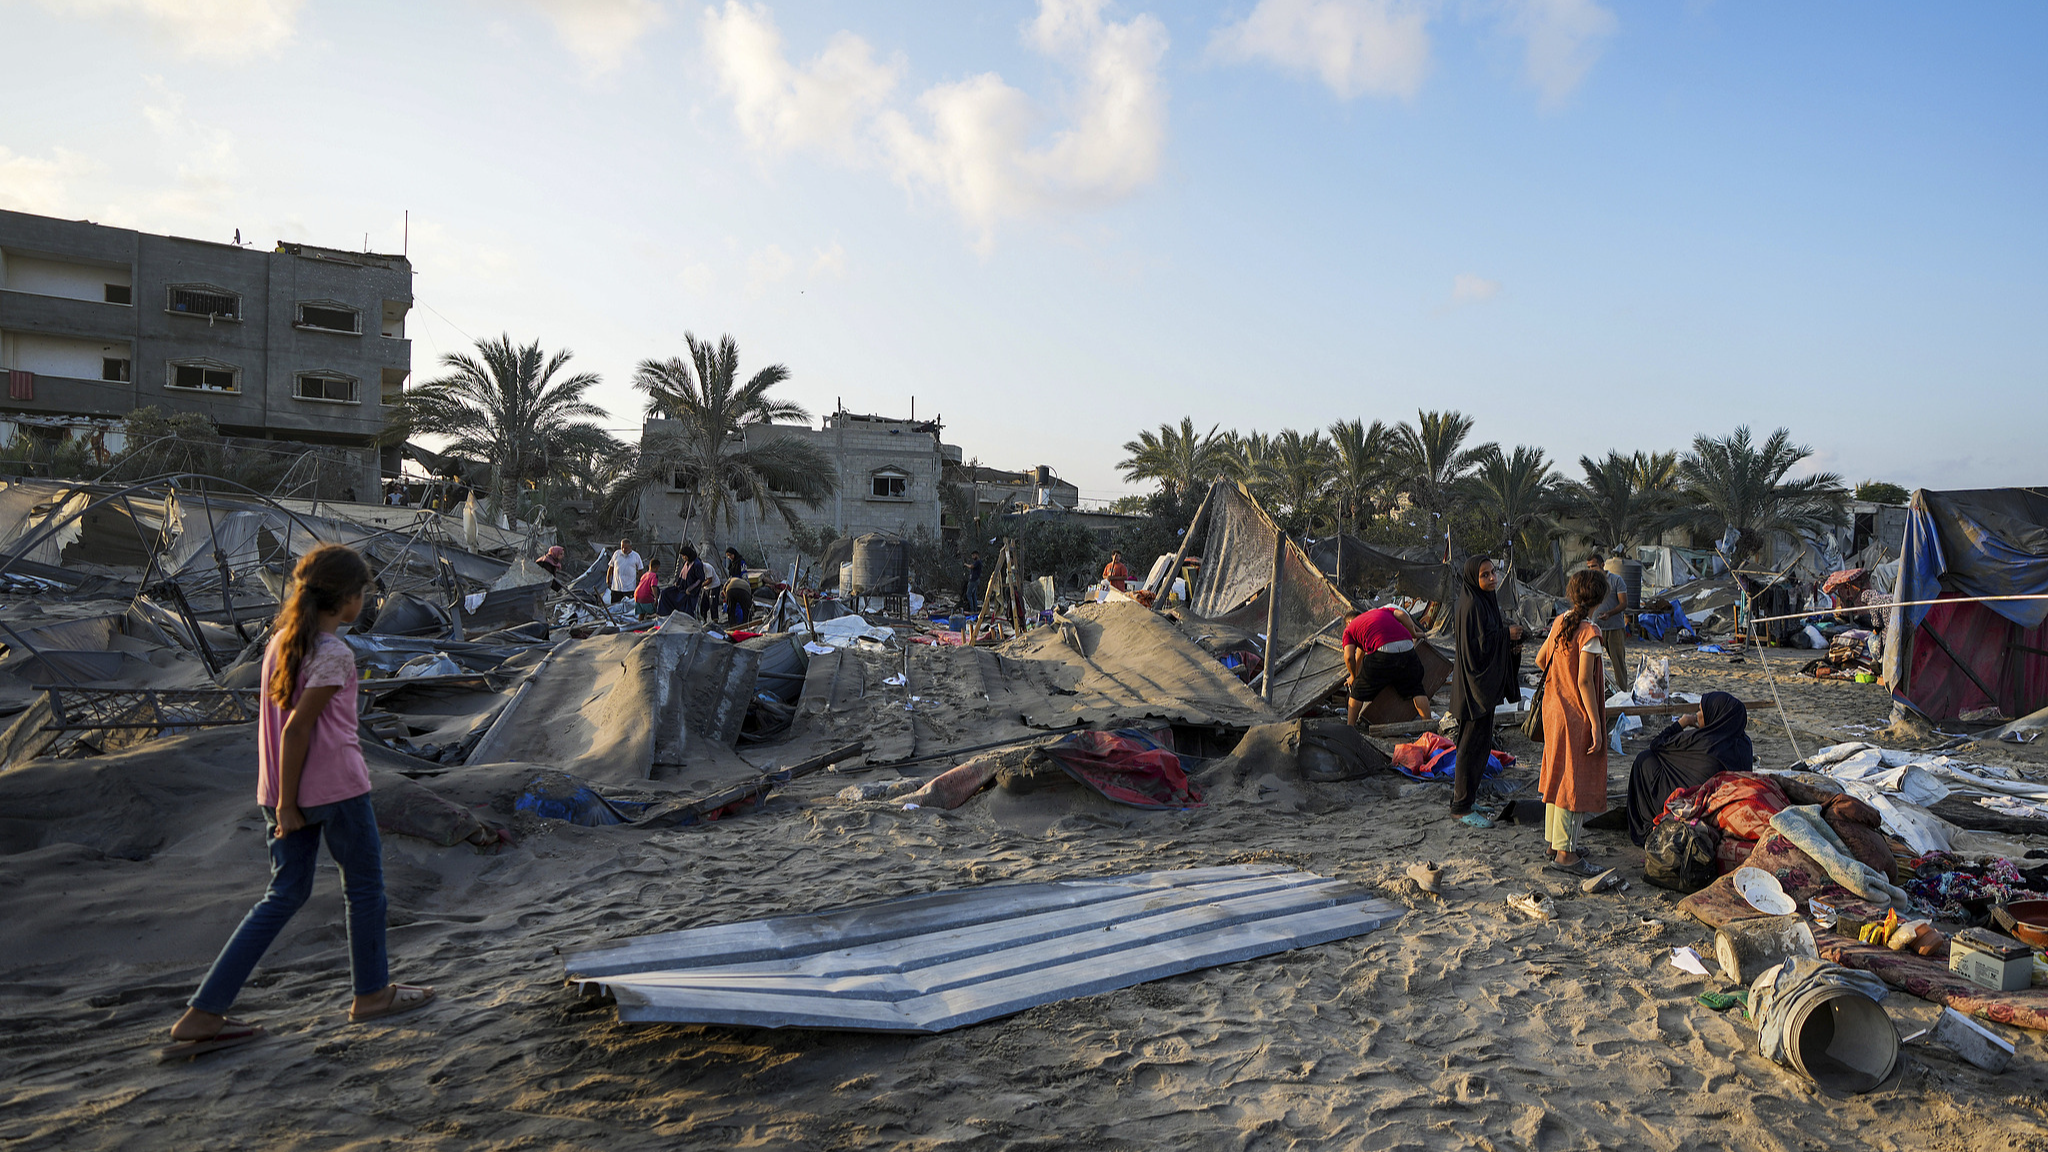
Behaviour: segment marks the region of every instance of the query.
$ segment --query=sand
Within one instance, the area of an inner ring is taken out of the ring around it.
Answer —
[[[812,776],[755,814],[697,829],[648,832],[512,820],[523,842],[498,856],[387,839],[394,974],[440,987],[442,1001],[417,1016],[347,1025],[346,949],[332,868],[236,1006],[274,1034],[257,1045],[190,1063],[156,1066],[152,1053],[215,951],[263,885],[264,861],[246,733],[218,730],[95,761],[45,762],[0,777],[0,1149],[286,1149],[1025,1148],[2048,1148],[2048,1041],[2020,1032],[2014,1067],[1994,1077],[1926,1046],[1910,1048],[1897,1083],[1865,1096],[1830,1100],[1758,1056],[1747,1025],[1693,1002],[1717,984],[1668,965],[1671,946],[1708,946],[1710,934],[1672,912],[1675,896],[1641,883],[1636,853],[1617,832],[1593,840],[1637,880],[1625,895],[1589,897],[1544,881],[1538,829],[1469,830],[1444,819],[1445,790],[1386,775],[1332,785],[1248,779],[1214,785],[1207,809],[1154,815],[1068,791],[986,795],[952,812],[836,800],[848,782],[894,777],[894,770]],[[605,939],[979,883],[1041,879],[1268,859],[1368,883],[1413,911],[1398,924],[1366,936],[1054,1005],[934,1038],[623,1024],[563,986],[557,950]],[[1885,720],[1881,688],[1808,682],[1787,688],[1794,724],[1833,739]],[[1754,665],[1687,655],[1675,686],[1768,696]],[[436,779],[438,790],[489,811],[521,768]],[[1504,898],[1535,886],[1557,895],[1558,919],[1536,924],[1504,911]],[[1751,726],[1766,764],[1793,759],[1782,726],[1760,711]],[[1401,872],[1423,858],[1444,863],[1444,898],[1418,893]],[[1907,1031],[1934,1015],[1932,1006],[1897,993],[1885,1005]],[[2040,769],[2040,756],[2021,750],[1984,755]]]

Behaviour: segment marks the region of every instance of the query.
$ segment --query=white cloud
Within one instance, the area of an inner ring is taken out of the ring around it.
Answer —
[[[182,227],[199,232],[229,227],[242,169],[232,132],[200,122],[187,113],[184,98],[157,76],[148,76],[151,98],[143,105],[142,114],[155,133],[165,154],[175,157],[175,180],[161,181],[146,202],[144,219],[150,221],[148,227],[168,230]]]
[[[1212,58],[1235,61],[1264,61],[1290,71],[1316,75],[1340,100],[1367,94],[1408,98],[1418,92],[1428,71],[1431,49],[1428,25],[1434,7],[1425,0],[1262,0],[1242,22],[1217,29],[1209,48]]]
[[[708,295],[716,282],[716,272],[710,265],[697,261],[685,267],[679,274],[678,279],[686,291],[696,295]]]
[[[968,222],[981,230],[985,249],[999,220],[1055,209],[1094,206],[1120,199],[1154,179],[1164,154],[1168,106],[1158,67],[1169,43],[1162,23],[1148,14],[1120,23],[1103,19],[1104,0],[1042,0],[1039,16],[1026,27],[1026,43],[1072,68],[1079,82],[1068,109],[1070,127],[1057,131],[1043,147],[1032,147],[1031,138],[1041,115],[1031,99],[992,73],[929,89],[916,100],[929,129],[923,131],[901,112],[889,111],[878,120],[886,158],[899,183],[938,190]]]
[[[1062,126],[1041,136],[1047,115],[1029,96],[991,72],[931,87],[916,98],[914,114],[890,105],[904,65],[878,62],[866,41],[842,30],[818,57],[798,67],[787,60],[780,34],[766,7],[728,0],[723,10],[706,11],[704,29],[708,55],[743,133],[755,147],[779,151],[808,148],[831,153],[852,164],[878,162],[904,187],[938,193],[989,242],[998,221],[1053,209],[1095,206],[1127,195],[1155,179],[1164,153],[1168,106],[1158,67],[1168,45],[1164,25],[1143,13],[1123,23],[1103,17],[1106,0],[1040,0],[1039,14],[1022,28],[1025,44],[1069,67],[1075,79]]]
[[[777,245],[771,244],[749,256],[747,266],[748,278],[744,293],[749,297],[758,297],[770,286],[786,279],[795,268],[795,260]]]
[[[834,152],[851,161],[860,155],[859,131],[863,122],[885,104],[897,82],[900,64],[877,62],[867,42],[844,30],[834,35],[817,57],[799,68],[784,57],[781,35],[767,7],[728,0],[723,11],[706,8],[702,36],[722,93],[731,99],[740,128],[754,146],[778,151],[806,147]]]
[[[814,249],[814,259],[806,274],[813,279],[824,276],[840,279],[845,277],[847,269],[846,253],[842,245],[835,240],[828,248]]]
[[[0,145],[0,208],[41,215],[62,216],[74,211],[68,185],[73,178],[84,177],[99,171],[99,166],[85,156],[60,147],[54,149],[49,159],[14,153]]]
[[[592,75],[616,70],[641,37],[667,21],[668,13],[657,0],[530,0],[552,24],[561,41]]]
[[[43,7],[59,14],[95,18],[124,29],[139,26],[186,55],[235,60],[274,53],[293,38],[304,0],[41,0]]]
[[[1492,299],[1498,295],[1502,287],[1500,282],[1469,273],[1461,273],[1454,277],[1451,296],[1452,306],[1481,303]]]
[[[1580,83],[1604,50],[1605,43],[1619,27],[1615,15],[1594,0],[1515,0],[1506,21],[1510,31],[1526,40],[1525,64],[1528,80],[1538,91],[1545,107],[1558,107]]]

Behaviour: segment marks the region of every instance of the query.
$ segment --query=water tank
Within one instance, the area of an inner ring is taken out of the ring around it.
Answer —
[[[880,533],[872,533],[855,538],[850,566],[851,588],[842,586],[841,595],[899,595],[909,592],[907,543],[902,538]]]
[[[1644,564],[1637,560],[1615,557],[1607,560],[1604,566],[1608,572],[1622,576],[1626,586],[1628,598],[1628,606],[1634,610],[1642,606],[1642,583]]]

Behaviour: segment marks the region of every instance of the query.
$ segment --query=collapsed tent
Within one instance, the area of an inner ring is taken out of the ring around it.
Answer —
[[[1248,492],[1234,483],[1219,481],[1211,488],[1188,531],[1182,548],[1200,557],[1201,574],[1185,604],[1184,615],[1261,634],[1266,657],[1260,692],[1280,718],[1296,717],[1325,698],[1346,677],[1339,634],[1353,605],[1298,545],[1291,541]],[[1156,606],[1165,607],[1164,591],[1174,566],[1156,572],[1148,585]]]
[[[2048,495],[2037,489],[1916,491],[1911,500],[1884,658],[1884,677],[1896,699],[1934,720],[1952,720],[1966,712],[1993,707],[2008,716],[2022,716],[2048,705],[2048,599],[1935,604],[1912,602],[1973,597],[2048,595]]]

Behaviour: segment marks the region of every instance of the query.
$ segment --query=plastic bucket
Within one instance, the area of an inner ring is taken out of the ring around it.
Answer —
[[[1899,1037],[1895,1026],[1881,1005],[1857,991],[1830,984],[1819,984],[1788,1007],[1787,1031],[1792,1067],[1825,1090],[1852,1094],[1871,1091],[1891,1076],[1898,1062]]]

